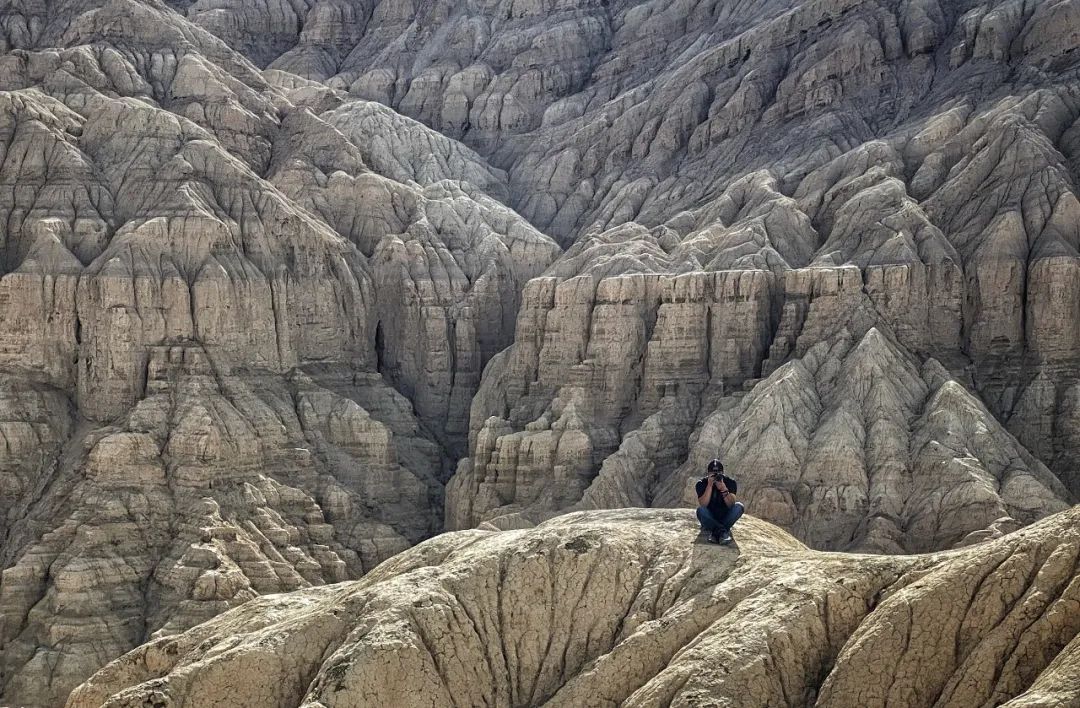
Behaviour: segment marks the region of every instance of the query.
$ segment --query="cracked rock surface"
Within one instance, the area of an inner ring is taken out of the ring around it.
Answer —
[[[1064,511],[1013,535],[966,549],[930,555],[857,555],[814,552],[776,527],[747,516],[737,528],[737,545],[724,548],[699,542],[691,511],[626,509],[569,514],[524,531],[465,531],[441,536],[395,557],[358,582],[258,599],[178,636],[155,640],[112,663],[71,694],[69,708],[159,705],[322,706],[388,705],[715,706],[1065,706],[1080,702],[1080,612],[1080,510]]]
[[[689,485],[713,455],[725,458],[750,511],[816,550],[900,555],[968,548],[1060,513],[1080,498],[1080,15],[1076,0],[84,0],[42,3],[0,0],[0,703],[55,707],[104,664],[147,641],[163,641],[263,595],[358,580],[383,561],[445,529],[530,527],[563,512],[687,505]],[[574,673],[608,640],[587,640],[484,695],[497,702],[577,701],[595,687]],[[792,668],[788,696],[889,681],[821,676],[823,663]],[[928,688],[898,687],[893,704],[967,699],[971,675]],[[1004,678],[1002,685],[1031,687],[1025,705],[1037,705],[1073,680],[1060,674]],[[676,674],[634,700],[663,703],[681,690]],[[312,678],[325,658],[312,654],[294,673]]]
[[[354,100],[288,73],[261,70],[218,38],[161,3],[112,0],[56,6],[3,4],[0,38],[0,406],[3,574],[0,583],[0,683],[5,704],[55,706],[101,665],[152,637],[176,633],[256,596],[351,579],[442,528],[443,485],[466,444],[469,406],[485,363],[511,340],[521,288],[559,255],[559,247],[505,205],[507,176],[463,145],[379,104]]]

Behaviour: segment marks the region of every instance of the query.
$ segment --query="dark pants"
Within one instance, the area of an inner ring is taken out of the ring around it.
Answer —
[[[697,517],[702,526],[703,530],[710,532],[718,532],[722,533],[730,530],[742,515],[744,511],[744,505],[740,502],[736,502],[727,512],[722,519],[716,519],[707,507],[699,506],[696,511]]]

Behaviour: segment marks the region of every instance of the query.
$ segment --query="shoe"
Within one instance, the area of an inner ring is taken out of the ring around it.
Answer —
[[[712,532],[707,539],[708,543],[717,544],[721,543],[720,536],[718,532]]]
[[[719,534],[719,538],[717,542],[722,545],[727,545],[733,542],[733,538],[730,531],[725,531]]]

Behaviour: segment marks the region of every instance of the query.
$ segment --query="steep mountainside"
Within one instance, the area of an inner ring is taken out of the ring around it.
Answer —
[[[1075,0],[273,0],[0,0],[0,702],[51,707],[107,662],[154,637],[171,636],[260,595],[359,578],[380,562],[445,528],[530,526],[565,510],[684,505],[690,481],[713,455],[727,460],[751,511],[815,548],[896,554],[940,551],[999,536],[1069,507],[1080,498],[1080,4]]]

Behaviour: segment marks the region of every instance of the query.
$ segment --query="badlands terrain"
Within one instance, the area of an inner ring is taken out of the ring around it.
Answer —
[[[1080,474],[1080,0],[0,0],[0,703],[7,705],[431,705],[596,705],[1078,706],[1077,510]],[[695,545],[690,508],[690,483],[712,456],[723,457],[750,512],[736,550]]]
[[[219,705],[236,707],[291,706],[346,708],[357,706],[678,706],[802,706],[883,708],[893,706],[1048,708],[1080,705],[1080,508],[1066,512],[996,541],[938,555],[877,556],[814,552],[774,526],[748,517],[738,532],[738,548],[692,543],[698,526],[684,510],[623,509],[569,514],[524,531],[466,531],[443,535],[399,555],[358,581],[258,599],[178,636],[158,638],[111,664],[72,694],[70,708]]]

